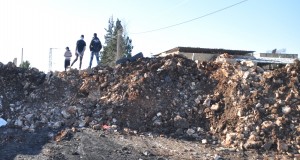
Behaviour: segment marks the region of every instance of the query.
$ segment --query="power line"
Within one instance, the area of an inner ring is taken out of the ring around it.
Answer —
[[[241,1],[237,3],[231,5],[215,11],[208,13],[199,17],[195,18],[185,21],[179,23],[164,27],[160,28],[147,31],[142,32],[132,33],[130,34],[142,34],[152,32],[161,30],[173,27],[184,24],[189,22],[194,21],[198,19],[200,19],[208,16],[222,11],[233,7],[237,5],[241,4],[249,0],[244,0],[242,1]]]

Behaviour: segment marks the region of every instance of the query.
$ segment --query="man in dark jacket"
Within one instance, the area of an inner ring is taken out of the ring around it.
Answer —
[[[94,36],[91,42],[89,48],[90,46],[91,55],[90,59],[89,68],[91,68],[94,55],[96,56],[97,64],[98,66],[99,64],[99,53],[102,47],[102,46],[101,42],[97,36],[97,33],[94,33]]]
[[[86,44],[84,40],[84,35],[81,35],[81,36],[80,40],[77,41],[76,46],[75,52],[76,58],[72,63],[71,65],[72,67],[74,63],[78,60],[78,55],[80,58],[79,70],[81,69],[83,54],[84,56],[84,52],[86,48]]]

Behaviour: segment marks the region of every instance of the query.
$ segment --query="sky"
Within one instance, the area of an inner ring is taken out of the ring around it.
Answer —
[[[286,53],[300,54],[300,0],[213,0],[99,0],[0,0],[0,62],[6,64],[16,58],[20,64],[23,47],[23,61],[28,60],[32,66],[46,73],[49,69],[49,52],[52,47],[52,70],[64,71],[64,54],[66,46],[70,47],[74,61],[75,45],[81,34],[85,35],[85,42],[89,45],[94,33],[97,33],[103,45],[109,18],[120,19],[127,34],[132,40],[133,49],[132,54],[140,52],[149,57],[153,54],[162,52],[179,46],[184,47],[218,48],[238,50],[251,50],[257,53],[266,52],[275,49],[286,49]],[[90,54],[88,47],[84,53],[82,68],[88,68]],[[80,62],[76,62],[72,68],[78,68]],[[96,66],[95,57],[92,66]]]

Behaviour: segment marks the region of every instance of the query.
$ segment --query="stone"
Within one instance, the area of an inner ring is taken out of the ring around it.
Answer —
[[[157,120],[154,120],[153,124],[156,126],[158,126],[162,125],[162,121],[159,119],[155,119]]]
[[[113,108],[110,108],[106,110],[106,115],[109,116],[112,114],[113,110]]]
[[[189,129],[185,132],[189,135],[191,135],[195,133],[195,130],[193,129]]]
[[[251,72],[248,71],[244,72],[243,77],[243,79],[247,79],[249,77],[250,73]]]
[[[248,140],[243,146],[245,147],[243,148],[250,149],[257,149],[262,147],[262,143],[263,142],[259,141]]]
[[[288,145],[282,140],[278,140],[277,143],[277,151],[282,152],[284,152],[288,150]]]
[[[285,107],[282,107],[282,112],[285,114],[289,114],[291,111],[291,107],[287,106],[283,106]]]
[[[55,122],[52,127],[52,128],[57,129],[61,127],[63,123],[60,121],[56,122]]]
[[[228,146],[232,144],[232,143],[235,139],[237,135],[236,133],[228,133],[226,134],[226,138],[222,143],[223,145]]]
[[[93,125],[92,128],[95,130],[101,130],[101,125],[99,124],[95,124],[97,125]]]
[[[67,119],[71,117],[71,113],[70,115],[66,110],[62,110],[61,113],[63,116],[63,117]]]
[[[19,118],[15,121],[14,125],[21,127],[23,126],[23,121]]]
[[[213,158],[215,160],[222,160],[223,159],[220,155],[216,154],[215,154]]]
[[[183,118],[178,115],[174,118],[174,125],[176,128],[180,128],[184,129],[189,127],[189,125],[188,121],[184,118]]]
[[[269,149],[270,151],[270,149],[274,143],[273,141],[267,141],[263,146],[264,149],[268,151]]]
[[[220,108],[219,103],[215,103],[217,104],[213,104],[211,107],[211,110],[218,111]]]
[[[260,128],[265,129],[269,129],[274,126],[274,123],[271,121],[264,121],[261,125],[262,127]]]
[[[208,105],[209,107],[211,103],[211,99],[210,96],[206,96],[208,97],[204,100],[203,105],[208,107]]]
[[[32,121],[34,116],[33,114],[27,114],[25,117],[27,121]]]
[[[243,115],[243,111],[240,107],[240,109],[238,109],[237,114],[238,117],[242,117]]]
[[[195,100],[194,100],[196,104],[200,104],[203,97],[200,95],[199,94]]]
[[[162,116],[161,112],[159,112],[156,114],[157,116],[158,117]]]

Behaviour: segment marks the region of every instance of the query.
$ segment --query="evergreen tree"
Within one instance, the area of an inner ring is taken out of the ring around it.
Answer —
[[[108,22],[108,27],[109,28],[105,29],[107,33],[104,37],[105,39],[105,44],[107,44],[112,40],[114,31],[114,26],[115,28],[113,17],[111,17]]]
[[[105,29],[107,33],[104,37],[105,39],[105,45],[103,47],[103,51],[100,53],[101,57],[101,64],[106,65],[113,66],[113,63],[115,59],[116,49],[117,40],[115,36],[114,35],[114,27],[115,29],[113,17],[111,17],[108,22],[108,27],[109,28]]]
[[[22,62],[19,67],[27,69],[30,69],[30,62],[26,60],[27,61]]]
[[[124,53],[125,57],[131,58],[130,57],[132,56],[132,52],[133,46],[132,45],[132,41],[127,35],[125,39],[124,37],[125,41],[124,46]]]

